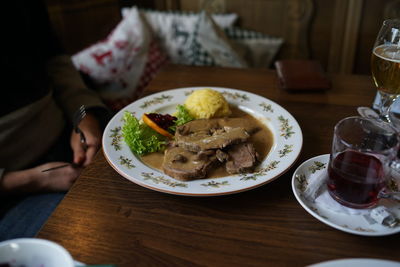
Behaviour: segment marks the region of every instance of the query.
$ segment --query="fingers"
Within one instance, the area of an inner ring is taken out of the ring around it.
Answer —
[[[88,113],[79,124],[79,128],[83,133],[86,139],[86,143],[81,143],[80,139],[80,135],[74,132],[72,133],[71,140],[71,146],[73,150],[74,154],[73,161],[76,164],[80,166],[87,166],[93,159],[96,153],[101,146],[101,140],[102,132],[100,128],[99,124],[96,118],[92,114]]]
[[[95,155],[100,148],[101,146],[101,142],[98,136],[91,133],[89,134],[88,134],[86,146],[85,153],[85,159],[83,163],[83,166],[87,166],[93,159]]]
[[[73,133],[73,135],[71,139],[71,145],[73,152],[73,162],[79,166],[87,166],[93,159],[98,150],[100,149],[101,143],[99,138],[91,133],[92,132],[88,132],[88,134],[86,134],[86,143],[81,143],[79,134]]]
[[[31,169],[38,172],[43,172],[43,170],[51,169],[56,168],[59,166],[66,166],[70,165],[70,163],[62,161],[57,161],[55,162],[51,162],[45,163],[34,168]]]
[[[41,191],[52,191],[50,192],[67,191],[71,187],[78,177],[82,169],[83,168],[75,168],[70,165],[66,167],[54,170],[50,172],[44,173],[39,173],[38,175]]]
[[[81,143],[79,134],[76,134],[74,131],[71,136],[71,147],[73,151],[73,163],[79,166],[83,164],[85,162],[86,158],[85,144]]]
[[[95,155],[98,150],[98,148],[93,146],[88,146],[86,152],[86,157],[84,163],[83,161],[83,166],[85,166],[85,167],[91,163]]]
[[[82,169],[83,168],[76,168],[66,162],[48,162],[50,163],[43,164],[31,169],[27,170],[28,181],[25,185],[18,187],[19,191],[23,190],[26,192],[52,192],[67,191],[71,187],[78,177]],[[56,169],[50,170],[52,171],[43,172],[44,169],[50,169],[51,167]],[[65,166],[60,168],[54,168],[57,166]]]
[[[101,140],[102,132],[100,128],[99,124],[97,120],[94,116],[89,113],[85,116],[85,118],[80,122],[79,126],[84,135],[85,135],[86,141],[85,157],[83,161],[81,162],[83,166],[87,166],[93,159],[96,153],[99,149],[101,146]]]

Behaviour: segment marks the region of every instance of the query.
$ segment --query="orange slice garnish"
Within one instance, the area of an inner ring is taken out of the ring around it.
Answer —
[[[167,137],[171,139],[173,138],[173,135],[166,130],[157,125],[154,121],[153,121],[145,114],[143,114],[142,119],[144,123],[154,130],[162,135]]]

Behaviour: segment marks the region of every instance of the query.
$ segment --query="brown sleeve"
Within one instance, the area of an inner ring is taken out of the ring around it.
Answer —
[[[54,96],[58,104],[71,121],[74,113],[81,105],[85,105],[87,109],[94,108],[100,108],[106,110],[107,109],[96,92],[86,87],[79,73],[73,65],[70,57],[66,55],[58,56],[51,59],[48,64],[48,71],[54,92]]]

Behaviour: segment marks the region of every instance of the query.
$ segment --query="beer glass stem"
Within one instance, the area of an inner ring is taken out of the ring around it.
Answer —
[[[380,104],[379,111],[381,119],[387,122],[390,122],[389,113],[389,109],[391,105],[398,96],[397,94],[390,94],[379,90],[380,100],[381,98]]]

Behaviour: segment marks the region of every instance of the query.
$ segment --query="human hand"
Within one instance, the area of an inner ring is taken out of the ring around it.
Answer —
[[[79,175],[82,169],[74,167],[70,164],[65,167],[45,172],[42,171],[62,165],[67,164],[66,162],[51,162],[49,163],[43,164],[33,168],[25,170],[8,172],[4,174],[0,184],[0,191],[13,194],[24,193],[51,192],[67,191],[75,181]]]
[[[87,166],[92,160],[96,153],[101,147],[101,142],[102,132],[98,121],[95,116],[88,113],[86,115],[79,124],[79,128],[83,133],[86,139],[86,143],[82,143],[80,139],[80,135],[74,131],[72,132],[71,139],[71,147],[73,151],[73,163],[80,166]]]

